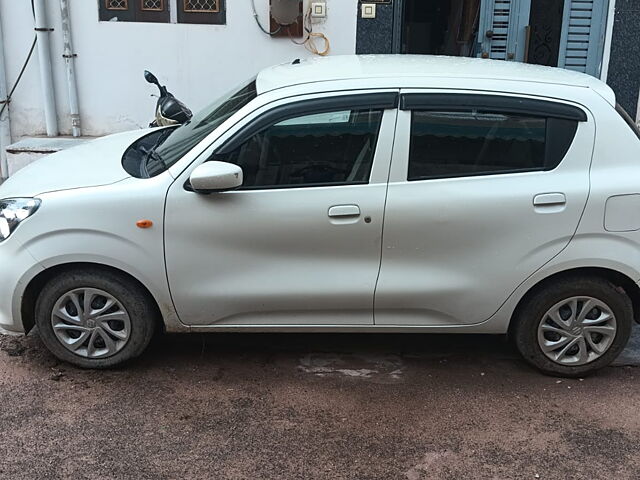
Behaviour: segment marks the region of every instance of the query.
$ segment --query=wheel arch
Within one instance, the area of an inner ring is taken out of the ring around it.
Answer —
[[[602,267],[577,267],[554,273],[540,280],[535,284],[521,297],[512,313],[509,325],[508,335],[511,336],[519,314],[521,310],[531,296],[541,289],[556,281],[570,277],[595,277],[607,280],[617,287],[622,289],[632,302],[634,320],[640,324],[640,288],[637,283],[625,274],[613,269]]]
[[[55,277],[65,272],[77,269],[100,271],[107,271],[125,277],[129,280],[136,283],[148,297],[154,307],[157,331],[164,332],[166,327],[163,315],[157,300],[146,285],[129,273],[119,268],[103,264],[88,262],[74,262],[55,265],[43,270],[30,280],[23,293],[20,305],[20,313],[25,334],[32,330],[35,324],[35,306],[39,293],[46,283]]]

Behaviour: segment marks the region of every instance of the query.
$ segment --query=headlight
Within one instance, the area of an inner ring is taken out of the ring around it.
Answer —
[[[28,198],[12,198],[0,200],[0,242],[8,238],[20,223],[37,211],[41,203],[40,199]]]

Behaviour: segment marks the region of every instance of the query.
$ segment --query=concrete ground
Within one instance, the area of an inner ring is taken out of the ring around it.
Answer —
[[[83,371],[57,362],[45,349],[36,334],[26,338],[0,337],[0,479],[10,479],[298,479],[635,479],[640,478],[640,332],[635,332],[634,343],[617,364],[590,378],[571,380],[546,377],[526,366],[500,337],[419,335],[235,334],[169,336],[155,342],[150,352],[125,370]]]

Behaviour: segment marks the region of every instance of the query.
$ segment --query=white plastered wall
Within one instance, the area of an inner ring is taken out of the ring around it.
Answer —
[[[252,76],[266,66],[312,55],[302,47],[295,45],[287,38],[271,38],[259,30],[252,15],[251,0],[227,0],[227,24],[223,26],[118,22],[98,22],[98,0],[70,0],[73,35],[83,129],[83,134],[96,136],[146,126],[153,117],[156,98],[149,97],[156,89],[144,81],[142,74],[145,69],[153,71],[172,92],[194,110],[202,108],[239,82]],[[28,0],[0,0],[0,15],[5,37],[2,43],[6,57],[8,82],[12,85],[24,61],[34,36],[31,6]],[[21,136],[43,134],[45,130],[37,56],[36,51],[13,98],[11,106],[12,133],[15,140]],[[357,0],[327,0],[327,17],[313,27],[331,40],[331,54],[355,53]],[[55,30],[52,34],[52,56],[59,123],[62,134],[70,134],[70,125],[61,37],[59,0],[47,0],[50,22]],[[268,0],[255,0],[262,24],[267,24]]]

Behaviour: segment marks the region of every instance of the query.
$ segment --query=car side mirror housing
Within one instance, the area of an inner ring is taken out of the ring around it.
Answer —
[[[210,161],[202,164],[195,168],[190,176],[190,184],[193,190],[197,193],[206,193],[221,192],[235,189],[239,187],[243,184],[243,172],[241,167],[231,163],[216,161]]]

